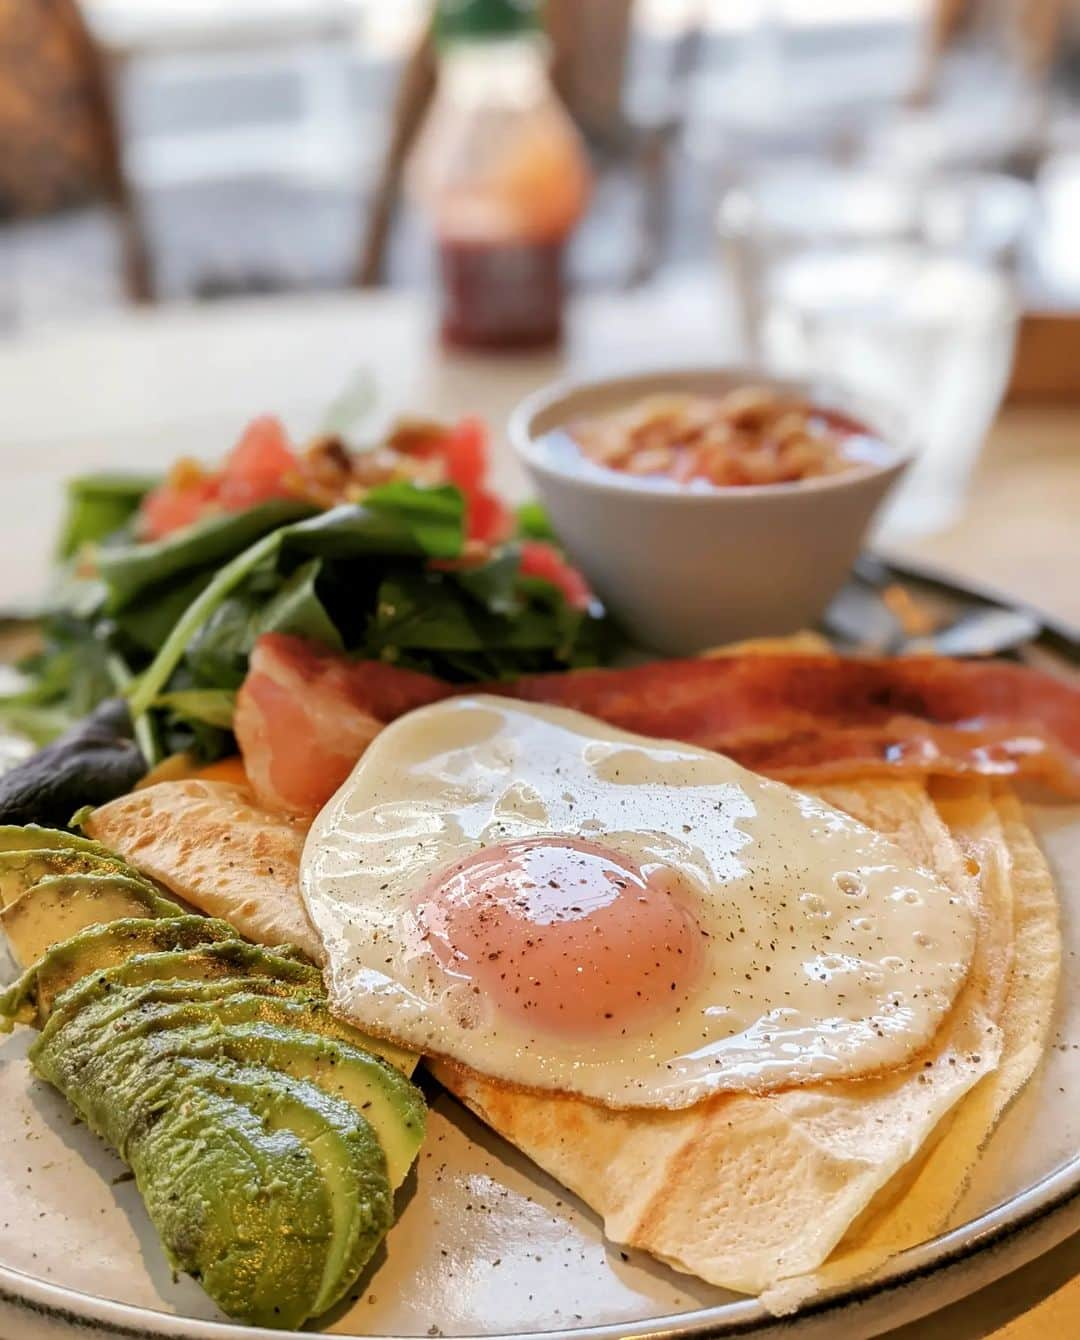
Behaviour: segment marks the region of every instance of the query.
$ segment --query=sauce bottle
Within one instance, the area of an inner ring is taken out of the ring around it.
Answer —
[[[555,344],[560,337],[564,294],[563,261],[567,239],[586,207],[592,179],[583,142],[552,86],[547,69],[547,44],[538,24],[536,0],[441,0],[435,16],[439,61],[437,89],[408,168],[412,193],[431,221],[437,245],[443,342],[451,346],[489,350],[538,348]]]

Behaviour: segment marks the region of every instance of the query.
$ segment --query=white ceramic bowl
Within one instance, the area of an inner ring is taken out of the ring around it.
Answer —
[[[513,412],[509,425],[510,441],[529,472],[568,553],[636,643],[670,655],[689,654],[730,640],[790,633],[813,624],[849,573],[877,507],[912,455],[897,426],[858,398],[803,381],[770,377],[746,368],[650,371],[606,380],[549,386],[527,397]],[[665,480],[633,476],[587,463],[558,431],[583,416],[609,412],[652,393],[679,391],[718,394],[747,383],[770,385],[821,406],[842,411],[862,422],[884,444],[880,461],[833,475],[792,483],[756,486],[687,488]]]

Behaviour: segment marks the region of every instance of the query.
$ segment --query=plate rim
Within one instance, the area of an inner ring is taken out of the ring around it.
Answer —
[[[759,1333],[771,1325],[791,1325],[871,1302],[880,1297],[948,1273],[1021,1239],[1058,1214],[1064,1226],[1036,1255],[1080,1230],[1080,1152],[1074,1157],[999,1204],[968,1221],[901,1252],[857,1282],[823,1292],[789,1314],[778,1317],[753,1298],[639,1320],[539,1331],[490,1333],[451,1337],[447,1340],[628,1340],[632,1337],[686,1337],[692,1340],[722,1340]],[[289,1332],[189,1317],[102,1298],[0,1264],[0,1303],[18,1307],[74,1329],[95,1326],[101,1334],[123,1340],[274,1340]],[[305,1332],[313,1340],[343,1340],[341,1333]],[[420,1340],[416,1335],[380,1335],[372,1340]]]

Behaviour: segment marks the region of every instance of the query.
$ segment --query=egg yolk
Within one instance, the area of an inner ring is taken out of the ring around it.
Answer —
[[[424,939],[446,971],[466,980],[498,1010],[548,1032],[578,1036],[619,1034],[679,1007],[700,967],[701,932],[691,912],[689,895],[674,873],[659,867],[638,868],[621,855],[596,844],[572,839],[536,838],[487,847],[440,874],[417,900],[417,919]]]

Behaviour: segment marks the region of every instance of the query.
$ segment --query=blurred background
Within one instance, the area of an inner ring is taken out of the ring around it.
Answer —
[[[238,292],[432,282],[429,255],[414,213],[396,200],[384,243],[363,254],[387,187],[387,171],[421,94],[416,67],[430,17],[426,0],[3,0],[0,4],[0,209],[5,279],[0,310],[3,329],[137,296],[159,301],[206,300]],[[1080,297],[1080,257],[1069,258],[1080,178],[1080,17],[1072,0],[550,0],[556,83],[587,140],[596,183],[588,215],[573,240],[571,270],[575,284],[588,287],[641,285],[678,266],[716,264],[716,207],[733,183],[793,161],[875,171],[886,178],[1000,173],[1033,187],[1044,219],[1023,260],[1033,300],[1040,284]],[[1007,253],[1018,240],[1022,197],[993,182],[974,204],[985,217],[941,221],[977,249]],[[835,217],[814,223],[897,234],[912,221],[896,217],[857,220],[848,202],[834,202]],[[794,200],[778,202],[764,229],[808,228]],[[141,253],[138,280],[124,270],[123,229],[136,232]],[[113,198],[122,228],[93,198]]]
[[[562,268],[573,303],[615,304],[609,360],[738,359],[840,377],[881,402],[919,410],[924,451],[911,507],[890,513],[896,532],[931,533],[949,526],[1001,400],[1080,400],[1080,10],[1078,0],[548,0],[539,18],[526,0],[446,0],[436,21],[426,0],[0,0],[0,347],[136,306],[171,312],[273,295],[412,292],[440,313],[443,348],[495,351],[540,347],[561,337]],[[624,348],[627,325],[637,319],[647,338]]]

